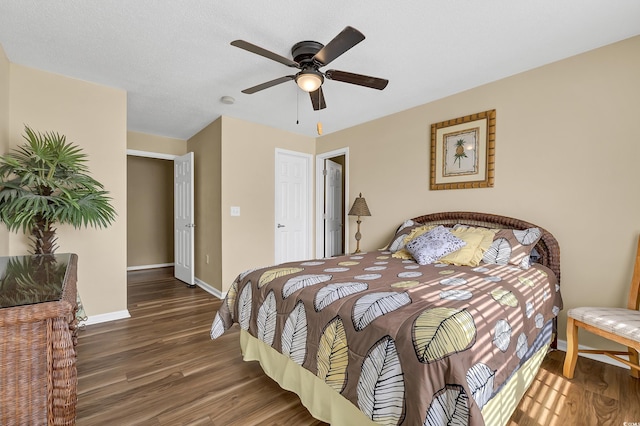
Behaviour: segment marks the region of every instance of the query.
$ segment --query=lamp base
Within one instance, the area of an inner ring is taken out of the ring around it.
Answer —
[[[360,229],[360,225],[361,223],[360,216],[358,216],[357,223],[357,231],[355,235],[356,243],[357,243],[355,252],[352,254],[356,254],[361,252],[359,246],[360,241],[362,234],[361,236]]]

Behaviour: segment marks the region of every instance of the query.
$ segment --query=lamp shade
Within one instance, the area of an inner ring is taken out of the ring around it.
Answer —
[[[365,199],[363,198],[361,192],[355,200],[348,214],[348,215],[353,216],[371,216],[371,213],[368,207]]]

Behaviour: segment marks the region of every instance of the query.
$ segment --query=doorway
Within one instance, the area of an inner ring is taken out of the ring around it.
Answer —
[[[336,256],[348,252],[348,223],[346,214],[348,195],[349,153],[348,147],[317,155],[316,160],[316,257],[320,258]]]
[[[128,217],[127,244],[128,248],[127,271],[175,266],[176,277],[190,286],[194,286],[193,237],[193,153],[184,156],[133,150],[127,150],[129,175],[128,176]],[[181,179],[186,181],[178,185],[191,191],[179,191],[176,185],[179,181],[177,165],[181,165],[178,170],[186,171]],[[142,169],[132,174],[129,165],[133,161]],[[176,233],[179,228],[187,232]],[[140,185],[134,185],[138,180]]]
[[[172,206],[173,202],[173,160],[159,159],[128,155],[127,160],[127,270],[152,269],[173,266],[174,262],[174,251],[173,224],[174,214]]]

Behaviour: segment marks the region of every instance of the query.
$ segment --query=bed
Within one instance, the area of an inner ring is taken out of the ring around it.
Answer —
[[[555,343],[555,320],[561,308],[559,246],[553,235],[538,225],[514,218],[476,212],[444,212],[424,215],[402,222],[385,249],[331,258],[294,262],[246,271],[236,278],[214,318],[210,338],[216,339],[237,322],[240,327],[240,344],[245,361],[258,360],[265,373],[285,388],[296,393],[313,416],[332,425],[374,424],[393,425],[505,425],[536,374],[550,346]],[[443,235],[461,247],[430,263],[434,239]]]

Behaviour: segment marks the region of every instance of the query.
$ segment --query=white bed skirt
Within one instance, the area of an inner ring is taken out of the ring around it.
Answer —
[[[260,340],[255,338],[244,330],[240,330],[240,343],[244,361],[258,361],[266,374],[284,389],[294,392],[298,395],[302,403],[315,418],[335,426],[372,425],[377,425],[363,414],[358,408],[319,378]],[[528,360],[522,366],[505,385],[498,394],[483,407],[482,412],[486,426],[497,426],[506,424],[534,379],[543,360],[549,348],[548,344],[540,349]]]

